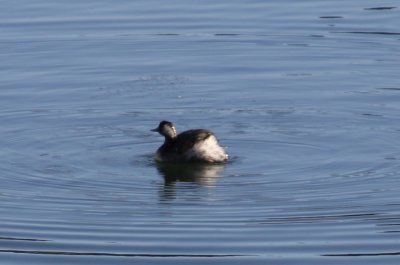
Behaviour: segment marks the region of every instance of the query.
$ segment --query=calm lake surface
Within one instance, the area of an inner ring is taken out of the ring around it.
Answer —
[[[0,264],[327,264],[400,264],[400,6],[398,0],[310,1],[283,0],[279,1],[123,1],[7,1],[2,2],[0,25],[0,88]],[[164,119],[173,121],[179,131],[195,128],[206,128],[214,131],[231,156],[229,164],[167,168],[153,162],[152,155],[162,142],[162,137],[149,131]]]

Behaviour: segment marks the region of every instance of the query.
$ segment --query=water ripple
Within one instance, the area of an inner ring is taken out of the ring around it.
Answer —
[[[203,258],[215,258],[232,257],[236,257],[255,256],[253,255],[227,254],[156,254],[134,253],[117,253],[95,252],[76,252],[54,251],[47,251],[39,250],[41,251],[29,250],[20,250],[4,249],[0,249],[0,252],[6,253],[27,254],[44,255],[79,256],[102,256],[125,257],[146,257],[163,258],[180,257]]]
[[[0,143],[0,210],[0,258],[3,263],[17,264],[90,263],[103,264],[154,263],[195,264],[201,261],[223,264],[330,263],[397,264],[400,220],[398,176],[400,172],[398,81],[398,26],[397,6],[367,6],[361,1],[318,1],[250,2],[242,4],[237,1],[224,2],[206,1],[200,6],[192,1],[160,5],[115,1],[99,4],[94,1],[76,2],[70,5],[42,0],[39,4],[19,5],[4,2],[0,48],[2,85]],[[169,167],[156,164],[152,154],[162,144],[163,138],[148,131],[163,119],[175,121],[178,131],[194,128],[207,128],[215,132],[231,157],[229,163],[222,165],[184,165]]]

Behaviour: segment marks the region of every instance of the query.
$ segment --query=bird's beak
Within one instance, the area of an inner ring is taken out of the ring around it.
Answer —
[[[158,128],[154,128],[156,129],[152,129],[149,131],[158,132]]]

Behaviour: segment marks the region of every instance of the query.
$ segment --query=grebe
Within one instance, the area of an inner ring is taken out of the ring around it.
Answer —
[[[162,162],[200,162],[217,163],[226,162],[228,159],[228,155],[222,147],[220,146],[216,137],[211,131],[203,129],[198,129],[190,130],[177,134],[176,130],[172,122],[166,121],[161,121],[158,127],[150,131],[158,132],[165,137],[165,141],[158,149],[155,155],[155,160]]]

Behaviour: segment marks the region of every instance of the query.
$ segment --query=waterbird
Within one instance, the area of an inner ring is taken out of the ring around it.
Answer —
[[[223,147],[221,147],[216,136],[211,131],[204,129],[196,129],[188,130],[178,134],[173,123],[165,120],[160,122],[157,128],[150,130],[161,134],[165,138],[164,142],[158,149],[155,154],[155,160],[159,162],[197,162],[218,163],[222,163],[228,161],[228,156]]]

